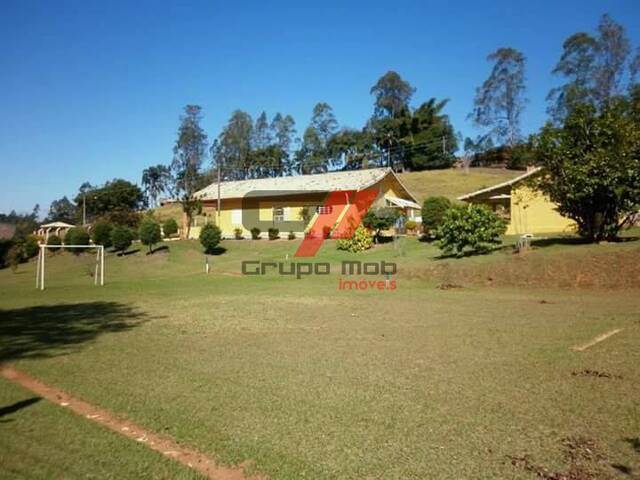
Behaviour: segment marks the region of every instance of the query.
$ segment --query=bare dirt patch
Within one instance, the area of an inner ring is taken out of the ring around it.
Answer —
[[[602,378],[613,379],[622,379],[623,377],[619,375],[613,374],[612,373],[589,369],[585,369],[578,371],[573,371],[571,376],[590,377]]]
[[[11,367],[5,365],[0,367],[0,375],[7,379],[19,384],[46,399],[63,407],[71,409],[73,412],[129,438],[141,443],[154,450],[172,459],[197,471],[208,478],[219,480],[266,480],[266,477],[259,475],[248,475],[245,471],[249,464],[233,467],[223,466],[202,452],[180,445],[170,437],[147,430],[128,420],[121,418],[106,410],[76,398],[57,388],[46,384],[30,376]]]
[[[593,440],[580,437],[567,437],[561,441],[565,460],[568,464],[567,471],[553,471],[543,465],[535,462],[530,455],[516,456],[507,456],[513,466],[521,468],[545,480],[583,480],[608,479],[612,478],[607,469],[608,464],[606,458],[599,450],[599,448]]]

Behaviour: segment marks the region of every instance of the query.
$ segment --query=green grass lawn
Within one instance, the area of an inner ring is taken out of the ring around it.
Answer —
[[[106,256],[106,286],[93,287],[89,256],[57,255],[47,259],[47,291],[35,291],[34,263],[21,265],[17,272],[0,270],[0,358],[41,379],[232,465],[251,460],[256,469],[276,479],[536,478],[532,473],[511,464],[508,456],[531,455],[532,462],[560,472],[570,469],[562,443],[568,437],[592,440],[600,457],[587,463],[602,478],[627,478],[640,472],[640,348],[640,299],[636,279],[601,279],[636,275],[640,257],[640,242],[600,245],[574,245],[570,239],[542,242],[526,256],[513,255],[508,247],[480,257],[441,259],[436,246],[411,239],[382,245],[360,256],[339,252],[327,241],[316,260],[333,264],[333,275],[298,279],[273,275],[249,277],[239,275],[241,260],[289,261],[298,241],[223,241],[224,254],[211,257],[212,274],[204,275],[204,258],[197,242],[171,242],[151,256],[141,251],[124,257]],[[188,477],[194,474],[135,444],[43,400],[0,418],[0,476],[25,478]],[[395,291],[339,291],[339,261],[349,259],[397,261],[399,272]],[[34,396],[3,380],[0,384],[0,408]],[[624,331],[580,354],[569,349],[615,327]],[[609,373],[622,378],[571,375],[586,369]],[[572,282],[576,274],[590,276],[592,283]],[[461,284],[462,288],[438,289],[442,282]]]

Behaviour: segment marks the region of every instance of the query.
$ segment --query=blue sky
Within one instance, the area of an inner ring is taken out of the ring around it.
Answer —
[[[607,11],[626,28],[634,46],[640,45],[640,4],[637,0],[525,1],[417,1],[233,2],[53,1],[3,0],[0,17],[0,211],[29,211],[36,202],[46,214],[50,201],[63,195],[73,196],[83,181],[99,184],[116,177],[138,182],[145,166],[169,162],[181,108],[190,102],[202,105],[205,115],[204,126],[210,137],[216,136],[234,108],[244,109],[255,116],[262,111],[292,113],[301,133],[316,101],[330,102],[341,126],[361,127],[372,112],[371,84],[390,68],[397,71],[417,88],[413,105],[432,97],[451,99],[447,109],[456,129],[467,135],[476,134],[465,117],[471,108],[474,91],[490,71],[485,57],[499,46],[513,46],[527,55],[528,106],[523,116],[524,133],[536,131],[545,120],[545,96],[555,82],[550,72],[558,58],[564,38],[577,31],[594,31],[600,16]]]

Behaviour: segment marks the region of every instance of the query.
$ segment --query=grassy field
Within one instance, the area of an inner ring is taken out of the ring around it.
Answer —
[[[572,239],[543,239],[528,255],[513,255],[508,247],[480,257],[441,259],[435,246],[411,238],[377,247],[359,257],[337,251],[333,242],[327,242],[316,259],[333,265],[332,275],[302,278],[239,275],[241,260],[289,261],[298,241],[224,241],[219,255],[210,257],[212,274],[203,274],[204,258],[196,242],[171,242],[150,257],[142,250],[123,257],[108,254],[105,287],[92,286],[90,256],[57,255],[47,259],[47,291],[34,289],[34,263],[22,265],[16,273],[0,270],[0,359],[60,388],[232,465],[251,460],[255,469],[274,479],[536,478],[532,470],[542,466],[554,472],[594,472],[592,478],[629,478],[640,473],[640,315],[640,242],[631,238],[619,244],[579,245]],[[43,400],[3,413],[0,419],[0,476],[26,478],[192,478],[195,473]],[[398,263],[396,290],[339,291],[339,261],[355,258]],[[0,409],[28,399],[34,395],[3,380],[0,384]],[[582,353],[570,349],[616,327],[624,331]]]

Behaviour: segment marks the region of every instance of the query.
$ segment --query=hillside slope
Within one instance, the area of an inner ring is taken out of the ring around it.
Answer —
[[[398,175],[403,184],[421,201],[430,196],[444,196],[453,200],[457,197],[516,177],[522,174],[522,171],[510,170],[498,168],[473,168],[467,173],[460,169],[430,170],[426,171],[403,173]]]

